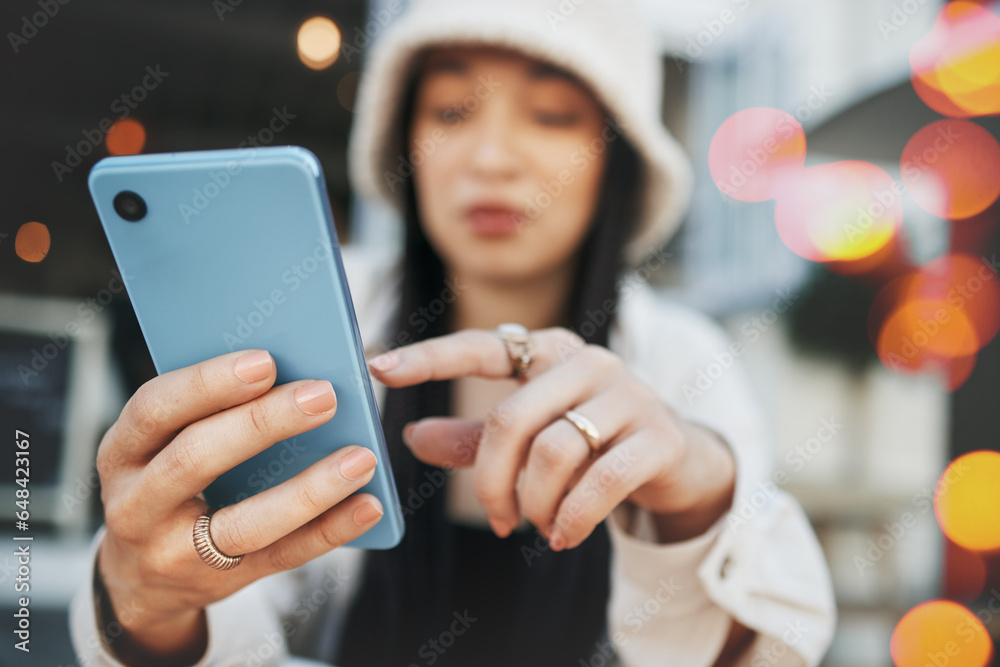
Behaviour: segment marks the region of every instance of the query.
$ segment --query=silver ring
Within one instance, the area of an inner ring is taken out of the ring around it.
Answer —
[[[210,533],[210,527],[211,517],[219,508],[213,508],[196,518],[193,530],[193,539],[195,548],[200,558],[208,565],[219,570],[229,570],[240,564],[244,555],[234,556],[229,556],[221,552],[213,542]]]
[[[532,362],[535,349],[534,341],[528,329],[522,325],[515,323],[506,323],[498,325],[493,331],[503,342],[512,365],[511,377],[518,380],[523,381]]]
[[[583,435],[592,451],[597,451],[602,446],[602,441],[600,433],[591,420],[574,410],[570,410],[564,413],[563,417],[571,423]]]

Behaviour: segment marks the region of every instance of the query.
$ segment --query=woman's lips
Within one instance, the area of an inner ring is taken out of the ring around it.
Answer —
[[[512,235],[518,231],[524,220],[523,216],[513,209],[501,206],[476,206],[469,209],[466,214],[466,220],[470,225],[475,233],[482,236],[497,237]]]

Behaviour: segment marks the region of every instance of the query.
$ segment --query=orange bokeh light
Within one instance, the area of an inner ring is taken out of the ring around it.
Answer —
[[[131,118],[124,118],[115,122],[108,131],[105,141],[108,152],[112,155],[129,155],[138,154],[144,148],[146,137],[146,130],[140,122]]]
[[[942,361],[975,354],[981,347],[974,328],[963,311],[944,301],[934,300],[912,300],[905,303],[895,310],[886,320],[878,338],[877,351],[884,364],[894,370],[916,371],[939,367]]]
[[[942,530],[953,542],[969,550],[983,552],[1000,550],[1000,521],[997,514],[1000,507],[1000,452],[988,451],[976,451],[959,457],[953,461],[942,475],[935,494],[935,513]]]
[[[19,258],[27,262],[34,263],[42,262],[49,250],[51,243],[50,233],[46,225],[38,222],[27,222],[19,228],[15,238],[15,252]]]
[[[932,370],[943,371],[945,386],[952,391],[968,379],[974,366],[977,353],[1000,332],[1000,281],[990,265],[971,255],[949,254],[935,260],[892,281],[882,288],[873,302],[869,316],[869,334],[884,365],[894,371],[913,372]]]
[[[854,261],[869,257],[886,247],[893,238],[902,220],[902,201],[900,188],[888,173],[871,163],[859,161],[842,161],[808,167],[789,183],[790,187],[779,193],[775,210],[776,225],[782,241],[796,254],[813,261]]]
[[[297,32],[297,50],[300,60],[309,68],[315,70],[322,70],[333,64],[339,55],[341,43],[341,33],[336,24],[328,18],[320,16],[315,16],[304,21]]]
[[[990,637],[983,623],[968,609],[954,602],[943,600],[933,600],[918,605],[905,614],[895,627],[890,643],[890,650],[895,667],[924,667],[928,665],[947,665],[951,667],[985,667],[991,659],[992,649]]]
[[[961,598],[972,600],[976,599],[982,592],[987,579],[987,564],[981,554],[961,547],[950,540],[946,540],[944,557],[945,563],[945,582],[944,596],[952,599]]]
[[[943,300],[962,311],[975,331],[981,347],[993,339],[1000,330],[1000,281],[989,264],[972,255],[953,253],[941,257],[927,264],[916,273],[909,289],[908,297],[912,299],[934,299]]]
[[[939,217],[955,220],[968,218],[984,211],[1000,197],[1000,180],[995,175],[1000,172],[1000,143],[984,128],[970,121],[943,119],[929,124],[917,132],[905,145],[901,158],[901,178],[908,192],[921,207]]]
[[[1000,113],[1000,17],[979,3],[957,0],[944,5],[931,31],[915,44],[910,53],[913,87],[928,106],[942,114],[958,118]]]
[[[724,194],[744,202],[760,202],[775,198],[783,188],[782,183],[786,176],[796,174],[803,169],[806,150],[806,138],[801,124],[790,114],[779,109],[764,107],[754,107],[739,111],[731,116],[717,129],[710,144],[708,158],[711,176],[716,185]]]

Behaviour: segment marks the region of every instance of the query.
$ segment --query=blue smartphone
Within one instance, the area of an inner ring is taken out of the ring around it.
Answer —
[[[402,539],[404,524],[325,186],[319,159],[306,149],[290,146],[111,157],[100,160],[89,174],[89,188],[158,374],[237,350],[255,348],[268,349],[275,360],[278,384],[309,377],[331,381],[338,399],[337,413],[325,424],[274,445],[222,475],[203,491],[209,506],[227,506],[287,480],[343,446],[357,444],[370,448],[378,459],[374,477],[361,491],[376,495],[384,507],[384,517],[349,546],[371,549],[390,549]]]

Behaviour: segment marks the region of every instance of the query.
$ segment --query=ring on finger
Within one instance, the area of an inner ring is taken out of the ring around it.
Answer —
[[[513,323],[504,323],[496,327],[493,332],[501,338],[512,365],[511,377],[518,380],[523,381],[532,362],[535,349],[535,343],[528,329],[521,324]]]
[[[573,410],[569,410],[562,416],[568,421],[582,434],[591,450],[592,454],[601,448],[602,442],[602,438],[599,431],[592,421],[580,413]]]
[[[211,517],[219,508],[212,508],[196,519],[193,530],[193,539],[195,548],[201,560],[211,567],[220,570],[228,570],[234,568],[240,564],[244,556],[229,556],[221,552],[216,546],[211,537],[210,530]]]

